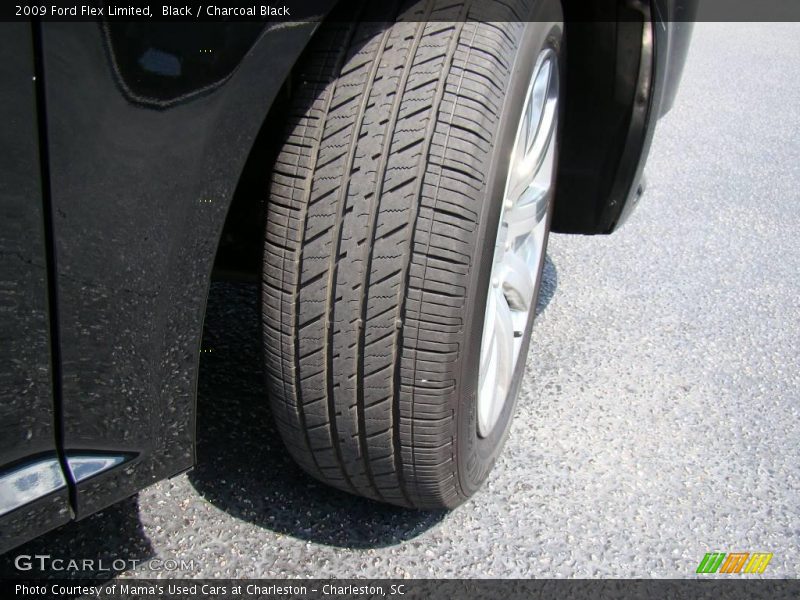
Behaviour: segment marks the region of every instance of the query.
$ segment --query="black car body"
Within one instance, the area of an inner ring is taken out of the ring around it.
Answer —
[[[87,516],[159,480],[189,470],[194,464],[196,386],[206,299],[214,270],[248,272],[253,224],[257,223],[258,199],[249,190],[265,177],[263,161],[278,137],[281,100],[292,91],[292,67],[315,34],[319,19],[288,23],[209,21],[198,23],[24,21],[0,25],[0,94],[5,117],[2,129],[0,257],[0,550],[6,550],[65,522]],[[640,3],[605,2],[595,15],[580,2],[565,2],[568,46],[566,119],[553,231],[602,235],[616,230],[640,198],[640,181],[656,122],[671,107],[687,50],[693,4],[674,0],[646,0]],[[332,0],[320,8],[324,13],[336,3]]]

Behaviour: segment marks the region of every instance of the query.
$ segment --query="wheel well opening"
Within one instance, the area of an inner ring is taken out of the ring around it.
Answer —
[[[561,233],[595,234],[607,233],[603,215],[611,196],[630,124],[642,51],[642,13],[635,0],[603,0],[588,4],[583,0],[562,0],[565,15],[566,71],[564,121],[557,179],[555,207],[552,230]],[[263,206],[268,194],[270,171],[283,140],[284,119],[292,90],[292,77],[290,73],[261,127],[237,186],[220,239],[213,272],[213,280],[258,280],[261,269],[263,233]]]
[[[214,281],[258,281],[261,268],[263,233],[263,207],[267,197],[271,169],[283,139],[284,120],[291,91],[291,72],[277,96],[254,142],[236,188],[220,238],[212,275]]]
[[[563,233],[593,234],[608,233],[609,228],[604,213],[610,202],[618,201],[612,194],[629,130],[635,101],[642,53],[643,9],[633,0],[604,0],[588,3],[583,0],[562,0],[565,17],[566,63],[566,83],[564,115],[552,231]]]

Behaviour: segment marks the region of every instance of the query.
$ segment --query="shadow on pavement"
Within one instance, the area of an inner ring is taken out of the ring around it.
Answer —
[[[189,480],[204,498],[230,515],[276,532],[317,543],[350,548],[375,548],[393,545],[413,538],[437,524],[447,515],[446,511],[423,512],[394,507],[353,496],[321,484],[297,467],[285,449],[273,422],[262,372],[260,329],[259,290],[259,284],[218,282],[212,285],[206,317],[198,392],[198,465],[189,475]],[[536,314],[544,311],[556,292],[557,268],[547,256]]]
[[[198,465],[188,477],[203,498],[235,517],[283,534],[318,543],[351,548],[385,547],[411,539],[437,524],[447,515],[446,511],[424,512],[392,507],[347,494],[319,483],[296,467],[286,451],[273,424],[262,376],[259,320],[258,283],[214,283],[209,300],[198,389]],[[16,556],[44,554],[56,558],[100,559],[106,567],[118,558],[146,561],[156,556],[140,523],[137,499],[133,496],[79,522],[72,522],[0,556],[0,578],[40,577],[112,579],[114,571],[53,572],[19,571],[13,566]],[[553,297],[557,286],[556,267],[547,256],[536,314],[542,314]]]
[[[230,515],[282,534],[317,543],[350,548],[373,548],[389,546],[414,538],[443,519],[447,511],[423,512],[389,506],[341,492],[318,482],[297,467],[286,450],[273,423],[262,373],[259,302],[259,285],[254,283],[216,283],[212,286],[206,318],[198,394],[198,465],[188,476],[196,490],[207,500]]]
[[[144,562],[156,556],[144,531],[140,519],[137,499],[133,496],[81,521],[68,523],[57,529],[0,556],[0,579],[28,578],[65,579],[92,579],[96,581],[108,581],[135,561]],[[52,559],[63,559],[63,563],[55,563],[58,570],[38,570],[36,555],[46,555]],[[30,570],[20,570],[15,567],[15,559],[20,556],[30,556],[34,567]],[[69,568],[68,561],[73,559],[80,562],[84,559],[92,561],[90,569],[78,571]],[[121,568],[121,561],[126,561],[125,568]]]

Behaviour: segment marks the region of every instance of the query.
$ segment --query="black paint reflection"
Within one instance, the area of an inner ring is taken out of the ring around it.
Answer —
[[[55,439],[50,362],[47,273],[42,192],[40,181],[38,136],[34,75],[33,42],[29,23],[2,23],[0,27],[0,105],[4,121],[0,127],[0,220],[0,476],[17,466],[31,464],[36,458],[55,458]],[[0,518],[0,552],[25,538],[69,519],[66,488],[32,505],[15,510]]]
[[[95,451],[138,456],[134,460],[77,486],[77,515],[89,514],[162,478],[189,468],[193,464],[195,385],[206,296],[220,233],[240,174],[263,121],[290,68],[314,28],[310,25],[277,28],[256,38],[252,24],[211,23],[196,27],[141,24],[116,26],[107,33],[95,23],[43,23],[54,230],[58,269],[59,318],[62,346],[64,440],[66,451]],[[198,46],[214,42],[212,57],[203,57]]]

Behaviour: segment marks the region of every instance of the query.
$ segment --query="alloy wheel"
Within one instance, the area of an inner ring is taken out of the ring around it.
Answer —
[[[512,152],[503,200],[503,205],[496,240],[493,265],[487,299],[481,348],[477,410],[478,414],[478,435],[488,438],[497,423],[507,401],[521,351],[525,330],[536,303],[535,296],[542,270],[553,186],[559,92],[558,57],[552,48],[545,48],[538,57],[528,89]]]

